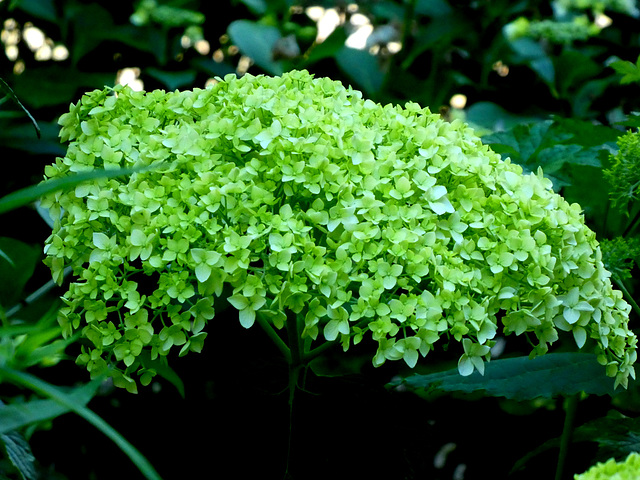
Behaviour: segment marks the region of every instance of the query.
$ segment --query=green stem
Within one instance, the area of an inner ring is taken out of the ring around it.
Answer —
[[[625,298],[629,303],[637,314],[640,315],[640,307],[634,299],[628,290],[623,280],[616,275],[612,276],[612,277],[618,288],[622,291]]]
[[[412,24],[415,18],[415,11],[417,3],[417,0],[410,0],[406,1],[403,21],[401,29],[401,44],[404,51],[408,52],[409,50],[408,42],[411,34]]]
[[[300,333],[301,322],[297,315],[292,312],[287,312],[287,330],[292,363],[295,366],[302,365],[302,359],[303,343],[301,342]]]
[[[269,321],[262,317],[261,312],[257,312],[256,319],[259,324],[282,353],[284,356],[288,364],[291,364],[291,353],[290,349],[274,329],[269,322]]]
[[[289,358],[289,434],[287,450],[287,457],[285,474],[285,478],[289,478],[290,460],[292,456],[294,415],[294,400],[300,374],[304,365],[302,358],[302,343],[300,340],[298,316],[291,312],[287,312],[287,317],[286,326],[288,335],[290,355]]]
[[[160,480],[162,479],[145,457],[132,445],[127,440],[100,417],[88,408],[78,403],[54,386],[47,383],[30,374],[12,369],[4,366],[0,366],[0,377],[20,386],[27,388],[43,396],[50,398],[83,418],[103,433],[119,447],[131,460],[148,480]]]
[[[623,237],[627,237],[635,228],[640,220],[640,211],[638,211],[632,220],[628,225],[624,231],[622,235]]]
[[[9,309],[5,313],[7,318],[9,318],[16,314],[24,305],[30,305],[37,301],[53,289],[57,287],[55,280],[50,280],[45,284],[34,292],[25,298],[22,302],[15,305]],[[71,267],[66,267],[63,272],[63,278],[67,276],[71,273],[72,269]]]
[[[606,236],[607,234],[607,227],[611,205],[611,201],[607,201],[605,205],[605,209],[603,214],[602,217],[602,231]]]
[[[400,34],[400,40],[402,47],[400,52],[392,56],[388,69],[385,75],[379,91],[377,94],[381,99],[383,94],[389,90],[389,86],[393,81],[397,79],[399,73],[398,70],[407,70],[412,62],[407,60],[411,51],[409,43],[411,36],[411,27],[415,17],[415,8],[418,0],[406,0],[405,5],[403,19]]]
[[[565,419],[560,444],[560,450],[556,469],[555,480],[562,480],[569,449],[572,438],[574,427],[576,412],[580,394],[576,394],[566,398],[565,412]]]
[[[309,351],[305,351],[303,355],[303,361],[305,364],[317,357],[321,355],[325,351],[339,344],[337,340],[331,341],[326,341],[317,347]],[[355,325],[356,330],[357,328],[364,329],[369,321],[368,319],[364,319],[360,321]],[[354,336],[353,332],[351,335]]]
[[[304,354],[303,359],[304,362],[307,363],[320,355],[330,348],[336,345],[336,341],[326,341],[324,343]]]

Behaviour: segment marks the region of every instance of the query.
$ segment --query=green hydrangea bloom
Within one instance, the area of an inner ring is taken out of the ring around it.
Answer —
[[[58,220],[44,250],[55,279],[61,280],[64,267],[71,266],[76,277],[69,287],[59,319],[67,336],[79,328],[90,343],[78,359],[95,375],[108,370],[118,384],[135,391],[136,372],[146,384],[155,372],[152,364],[177,348],[181,355],[202,349],[206,324],[215,316],[216,298],[223,296],[238,310],[241,324],[248,329],[258,318],[281,330],[289,314],[301,321],[300,335],[308,346],[338,340],[345,350],[369,334],[379,345],[373,364],[402,359],[412,367],[441,340],[460,342],[460,370],[464,375],[482,369],[498,332],[528,335],[534,347],[532,354],[544,354],[562,331],[571,332],[580,348],[589,340],[609,375],[623,386],[634,372],[636,338],[627,326],[629,307],[619,291],[613,290],[594,233],[585,226],[579,205],[570,205],[554,192],[542,173],[524,175],[521,167],[500,159],[462,121],[447,122],[414,103],[380,106],[336,81],[312,77],[307,71],[294,71],[279,77],[230,76],[205,90],[139,93],[122,86],[89,92],[60,119],[62,140],[69,143],[67,154],[45,169],[47,178],[62,177],[74,172],[123,166],[145,168],[128,177],[99,179],[42,199]]]
[[[537,40],[544,39],[552,43],[568,45],[576,41],[584,41],[593,36],[597,35],[601,30],[599,26],[591,22],[587,15],[579,15],[567,20],[543,19],[545,20],[530,20],[525,17],[520,17],[504,27],[505,36],[511,41],[524,37],[530,37]]]
[[[600,13],[606,11],[611,11],[625,14],[631,16],[637,17],[640,13],[635,0],[555,0],[552,4],[555,10],[561,14],[573,9],[580,10],[589,10],[595,13]]]
[[[598,463],[585,472],[574,476],[574,480],[636,480],[640,473],[640,454],[635,452],[628,455],[626,459],[618,463],[612,458],[604,463]]]

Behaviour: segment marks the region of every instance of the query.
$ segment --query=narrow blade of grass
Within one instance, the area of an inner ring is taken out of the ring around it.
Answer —
[[[103,433],[119,447],[131,460],[137,467],[147,480],[161,480],[160,476],[144,456],[120,434],[107,423],[102,418],[70,396],[64,393],[54,386],[30,374],[12,369],[4,366],[0,366],[0,377],[14,384],[31,390],[36,393],[51,399],[57,402],[83,418]]]
[[[7,212],[28,204],[38,199],[42,196],[55,191],[74,187],[83,182],[99,178],[108,178],[128,175],[154,168],[159,168],[159,164],[150,166],[130,168],[112,169],[99,169],[87,172],[82,172],[65,177],[50,180],[18,190],[0,198],[0,214]]]
[[[3,92],[17,104],[26,114],[34,125],[38,139],[42,138],[41,137],[41,132],[36,120],[34,118],[26,108],[20,101],[15,94],[8,84],[0,77],[0,90]]]

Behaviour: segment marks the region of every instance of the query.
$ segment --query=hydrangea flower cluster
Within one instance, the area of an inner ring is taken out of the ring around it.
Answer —
[[[597,35],[601,31],[601,27],[591,22],[587,15],[574,16],[571,20],[562,21],[550,19],[538,20],[530,20],[525,17],[520,17],[505,26],[504,31],[507,38],[511,41],[524,37],[530,37],[537,40],[544,39],[550,42],[560,44],[570,44],[576,41],[586,41],[589,37]]]
[[[447,122],[414,103],[380,106],[340,83],[295,70],[280,77],[228,76],[211,88],[180,92],[135,92],[124,86],[89,92],[60,119],[62,141],[69,142],[67,154],[45,169],[46,178],[56,178],[87,170],[132,167],[142,169],[128,177],[102,178],[42,199],[57,221],[44,249],[55,280],[61,281],[64,267],[72,267],[74,273],[59,320],[67,336],[79,328],[90,343],[77,360],[95,374],[109,371],[117,384],[135,391],[136,373],[145,385],[156,372],[152,364],[178,348],[181,355],[202,349],[206,326],[222,296],[239,311],[239,321],[248,329],[257,319],[281,330],[292,314],[301,323],[300,336],[307,344],[340,341],[345,351],[368,334],[378,345],[373,364],[402,359],[411,367],[440,340],[460,342],[459,371],[466,376],[476,369],[482,372],[497,333],[527,335],[536,355],[545,353],[560,331],[571,332],[579,348],[591,342],[608,374],[623,386],[634,372],[636,338],[627,326],[629,307],[619,291],[613,290],[594,233],[585,226],[579,205],[570,205],[554,192],[542,173],[524,175],[521,167],[502,160],[461,121]]]
[[[627,15],[637,17],[640,13],[636,4],[635,0],[555,0],[551,5],[558,14],[564,14],[572,9],[579,10],[590,10],[593,14],[601,13],[605,11],[609,11],[626,14]]]
[[[574,480],[633,480],[637,479],[640,471],[640,454],[635,452],[628,455],[625,461],[617,462],[612,458],[605,462],[596,464],[584,473],[574,476]]]

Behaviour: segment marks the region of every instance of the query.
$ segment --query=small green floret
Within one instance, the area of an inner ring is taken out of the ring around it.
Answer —
[[[61,280],[63,268],[71,266],[74,274],[59,319],[66,336],[79,328],[90,343],[77,360],[96,375],[108,370],[118,384],[135,392],[137,372],[148,384],[155,363],[177,348],[181,355],[202,349],[205,334],[216,335],[213,320],[223,292],[246,328],[261,320],[280,330],[291,315],[299,318],[301,335],[311,347],[326,341],[339,341],[345,350],[368,335],[379,344],[372,363],[403,359],[411,367],[441,340],[459,342],[461,374],[481,370],[497,334],[527,335],[533,346],[533,355],[545,353],[560,331],[572,332],[578,345],[594,348],[608,375],[624,386],[634,373],[636,338],[627,325],[630,307],[613,288],[594,233],[585,226],[579,205],[570,205],[555,193],[542,173],[524,175],[521,167],[500,159],[461,121],[448,122],[413,103],[383,106],[362,98],[361,93],[326,78],[314,79],[307,71],[295,71],[279,77],[230,76],[205,90],[139,93],[122,86],[89,92],[60,119],[62,140],[69,143],[67,154],[45,169],[48,179],[99,168],[145,167],[128,177],[102,178],[42,199],[57,221],[44,249],[55,279]]]
[[[574,480],[636,480],[640,475],[640,454],[635,452],[628,455],[625,461],[617,462],[612,458],[603,463],[598,463],[585,472],[574,476]]]

